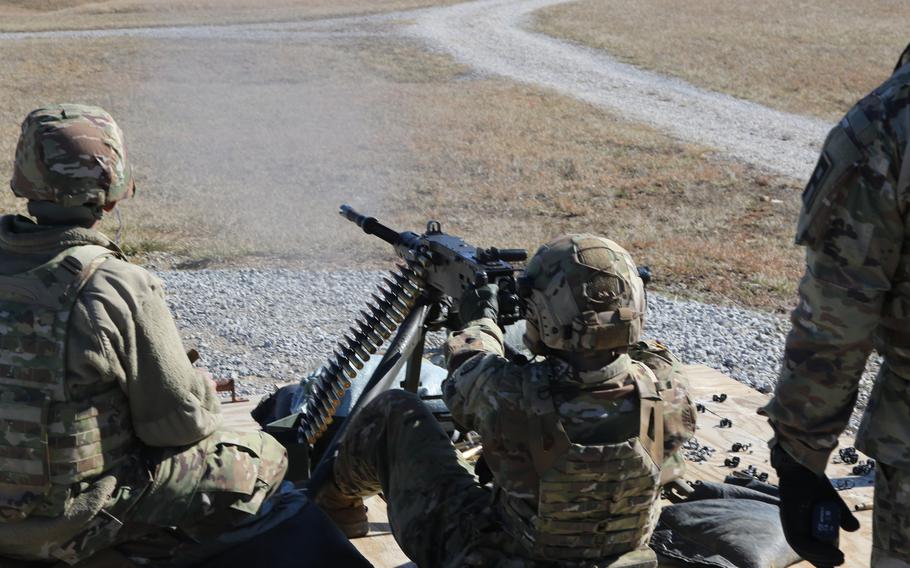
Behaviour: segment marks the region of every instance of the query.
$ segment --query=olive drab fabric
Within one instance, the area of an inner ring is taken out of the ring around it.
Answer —
[[[48,262],[24,273],[0,277],[0,423],[3,427],[0,436],[0,522],[16,522],[32,514],[50,516],[61,514],[70,489],[74,484],[113,468],[124,459],[134,444],[127,399],[118,385],[109,383],[97,389],[72,390],[66,382],[65,351],[68,319],[81,288],[101,262],[116,253],[102,246],[88,245],[66,249]]]
[[[53,202],[66,207],[89,205],[105,205],[122,199],[135,189],[132,173],[127,161],[122,132],[111,116],[105,111],[97,107],[73,104],[61,104],[38,109],[28,115],[22,124],[10,186],[16,195],[31,200]]]
[[[643,323],[646,302],[643,282],[629,253],[613,241],[589,234],[564,235],[541,247],[529,262],[523,280],[522,290],[527,308],[527,329],[525,341],[532,352],[544,355],[548,349],[567,351],[604,351],[628,346],[638,341]]]
[[[895,74],[851,108],[829,134],[816,167],[805,189],[796,239],[806,250],[806,270],[799,287],[799,301],[791,316],[792,327],[787,339],[782,372],[772,401],[760,411],[768,416],[776,434],[774,442],[807,468],[822,473],[852,414],[866,361],[873,348],[884,357],[856,437],[856,446],[883,464],[905,473],[910,471],[910,145],[910,65],[901,65]],[[910,564],[910,555],[904,545],[888,549],[878,548],[882,541],[875,537],[874,555]],[[910,526],[895,515],[901,528],[890,526],[889,531],[903,531],[903,538],[891,538],[892,543],[910,542]],[[876,483],[876,501],[899,501],[903,498]]]

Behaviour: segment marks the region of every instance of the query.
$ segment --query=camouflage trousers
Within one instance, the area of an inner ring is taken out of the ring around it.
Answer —
[[[461,460],[442,427],[417,396],[398,389],[381,394],[355,414],[340,445],[334,468],[334,481],[344,494],[366,496],[382,492],[386,498],[391,529],[402,551],[420,566],[496,566],[497,559],[479,558],[472,562],[465,558],[480,541],[483,533],[496,530],[491,507],[492,493],[478,484],[465,461]]]
[[[86,558],[98,551],[113,548],[124,557],[140,559],[144,566],[177,566],[190,565],[234,545],[244,531],[253,536],[284,521],[270,509],[259,512],[267,500],[280,486],[287,466],[286,451],[273,437],[263,433],[216,432],[195,445],[177,450],[172,448],[150,449],[146,457],[152,480],[138,499],[128,491],[118,491],[105,511],[118,511],[118,515],[102,514],[86,529],[78,534],[64,547],[71,555],[61,559],[70,564]],[[122,493],[134,501],[125,512],[117,499]],[[287,506],[273,509],[288,513]]]
[[[518,542],[504,532],[495,505],[495,492],[479,484],[468,463],[462,459],[433,415],[417,396],[401,390],[391,390],[378,396],[354,415],[341,442],[334,468],[334,481],[343,494],[367,497],[382,492],[386,500],[392,533],[405,554],[422,567],[476,566],[510,568],[568,566],[527,559]],[[655,566],[649,561],[640,563],[636,554],[634,559],[597,564],[605,566]]]
[[[880,463],[876,463],[875,491],[873,517],[873,537],[872,568],[910,568],[910,472]]]

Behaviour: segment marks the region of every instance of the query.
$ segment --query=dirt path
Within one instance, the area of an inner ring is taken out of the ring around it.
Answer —
[[[173,26],[157,26],[93,29],[36,31],[32,32],[0,32],[0,41],[10,41],[34,39],[131,37],[135,38],[201,40],[216,39],[257,40],[278,42],[290,40],[301,41],[338,37],[343,38],[370,37],[391,33],[384,25],[402,18],[408,14],[419,13],[423,10],[406,11],[366,16],[335,17],[323,19],[267,23],[225,24]]]
[[[602,52],[564,42],[526,29],[535,10],[569,1],[565,0],[485,0],[423,11],[408,32],[447,52],[479,71],[508,77],[514,80],[543,86],[617,112],[630,119],[646,123],[682,139],[715,148],[728,155],[802,180],[810,174],[820,145],[831,126],[819,120],[782,112],[729,96],[700,89],[687,83],[620,63]]]

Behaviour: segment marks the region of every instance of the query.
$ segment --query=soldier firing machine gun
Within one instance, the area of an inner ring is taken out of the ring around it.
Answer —
[[[267,430],[278,433],[296,431],[301,441],[313,446],[327,430],[346,392],[366,362],[389,340],[388,347],[349,415],[381,392],[389,389],[402,368],[407,363],[403,388],[417,393],[427,331],[458,327],[457,307],[462,294],[474,286],[492,283],[499,285],[499,325],[504,326],[521,320],[522,313],[515,268],[509,263],[524,261],[528,255],[525,249],[481,249],[456,236],[444,233],[439,222],[429,221],[425,233],[397,232],[371,217],[359,214],[348,205],[341,205],[340,214],[363,229],[365,233],[376,236],[392,245],[403,261],[402,265],[383,280],[383,284],[368,306],[338,344],[332,357],[317,373],[300,412],[268,425]],[[311,489],[323,482],[331,469],[335,446],[343,431],[341,424],[310,479]]]

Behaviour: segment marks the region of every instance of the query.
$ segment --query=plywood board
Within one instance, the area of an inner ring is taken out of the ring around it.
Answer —
[[[757,470],[769,473],[769,483],[778,483],[771,465],[767,442],[773,434],[766,418],[756,414],[757,409],[766,404],[770,397],[754,390],[715,370],[701,365],[689,365],[686,369],[693,398],[705,407],[705,412],[698,415],[697,439],[701,444],[716,448],[715,452],[707,461],[699,463],[687,462],[686,479],[693,481],[699,479],[722,482],[725,476],[753,465]],[[828,474],[850,489],[840,491],[846,502],[859,511],[857,515],[862,526],[858,533],[841,533],[841,547],[847,558],[846,566],[868,568],[871,549],[871,532],[872,476],[860,477],[851,475],[852,465],[833,464],[828,467]],[[724,460],[738,455],[742,463],[736,468],[725,467]],[[751,444],[750,450],[743,452],[732,452],[732,445],[737,442]],[[853,446],[853,440],[846,436],[841,439],[841,447]],[[720,428],[720,421],[724,418],[732,420],[731,428]],[[727,394],[725,402],[714,402],[713,396]],[[812,566],[805,562],[797,565],[801,568]],[[862,461],[867,457],[860,455]]]
[[[368,509],[368,519],[370,523],[370,533],[365,537],[350,540],[358,550],[377,568],[416,568],[416,564],[412,563],[403,553],[392,535],[387,516],[386,504],[378,495],[364,501]]]
[[[247,401],[241,402],[229,402],[229,399],[224,399],[221,406],[222,420],[222,429],[232,431],[242,431],[244,432],[257,431],[261,429],[258,423],[253,420],[249,413],[256,407],[262,396],[251,396]]]

